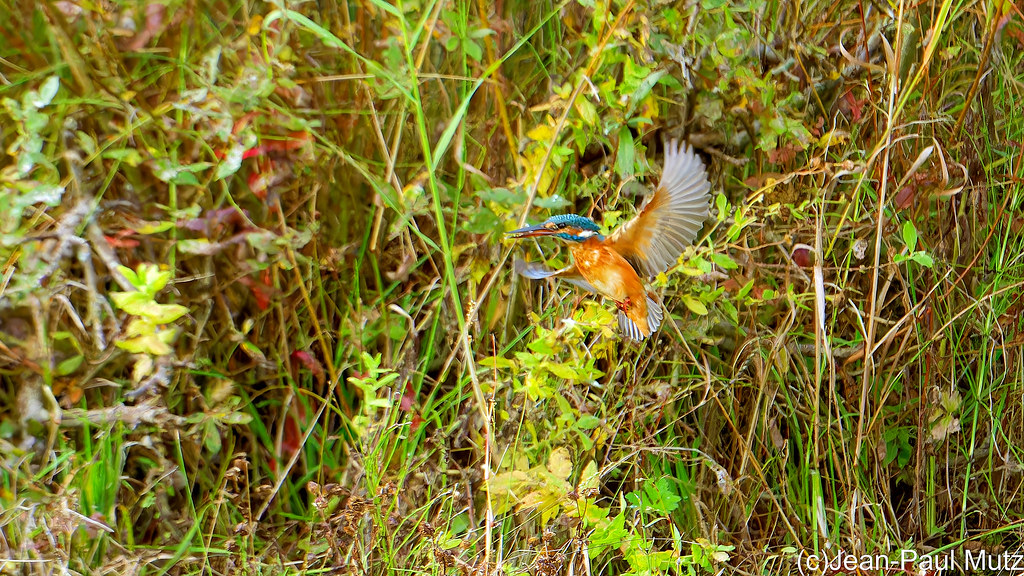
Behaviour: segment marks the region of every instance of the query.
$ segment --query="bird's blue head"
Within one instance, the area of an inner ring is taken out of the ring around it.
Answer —
[[[598,225],[586,217],[574,214],[554,215],[543,223],[514,230],[507,233],[511,238],[522,238],[544,236],[555,236],[570,242],[582,242],[591,238],[603,239]]]

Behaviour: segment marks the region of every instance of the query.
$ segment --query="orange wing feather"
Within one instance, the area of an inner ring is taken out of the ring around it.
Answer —
[[[609,245],[629,261],[644,275],[652,277],[674,265],[682,251],[693,241],[703,224],[709,210],[710,186],[703,163],[690,146],[683,148],[674,140],[666,144],[664,167],[660,183],[653,196],[646,202],[637,216],[622,226],[608,238]]]

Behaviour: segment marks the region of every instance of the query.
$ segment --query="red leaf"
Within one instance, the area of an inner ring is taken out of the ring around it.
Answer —
[[[165,26],[166,5],[158,2],[154,2],[147,5],[145,10],[146,16],[145,24],[143,30],[136,35],[129,43],[127,49],[133,51],[137,51],[143,48],[157,35],[162,31]]]
[[[281,446],[282,458],[286,460],[291,458],[297,452],[301,445],[302,435],[295,416],[290,413],[285,416]]]
[[[910,186],[905,186],[898,191],[895,198],[895,203],[899,209],[905,209],[911,206],[916,195],[914,187]]]
[[[411,431],[416,432],[425,421],[419,413],[413,411],[413,407],[416,397],[411,380],[406,382],[405,389],[400,402],[400,410],[404,412],[412,414]]]
[[[805,268],[813,267],[814,259],[812,252],[808,246],[798,246],[793,249],[792,254],[793,261],[799,266]]]
[[[272,185],[280,181],[280,176],[278,175],[273,162],[264,162],[248,176],[247,182],[252,192],[261,200],[266,200],[268,191]]]
[[[265,310],[270,306],[271,299],[275,292],[273,287],[264,282],[259,282],[247,276],[244,276],[238,279],[238,282],[249,288],[251,293],[256,301],[256,303],[260,310]]]
[[[255,112],[249,112],[241,117],[234,123],[232,131],[232,135],[236,136],[244,130],[248,126],[252,119],[256,117],[257,113]]]
[[[308,132],[291,132],[287,138],[278,140],[268,139],[253,148],[248,150],[243,153],[243,159],[266,155],[275,152],[281,152],[299,149],[311,141],[312,137]]]
[[[863,109],[867,101],[866,99],[857,99],[851,90],[847,92],[840,100],[838,104],[839,110],[850,117],[853,123],[860,122],[863,115]]]
[[[795,157],[800,148],[791,143],[768,152],[768,156],[769,162],[776,164],[786,164],[792,161]]]
[[[292,360],[299,363],[310,371],[319,384],[323,384],[325,380],[325,372],[320,362],[308,352],[299,350],[291,353]]]
[[[140,245],[140,241],[126,237],[134,232],[130,230],[122,230],[115,234],[114,236],[104,235],[106,241],[112,248],[127,248],[132,249],[136,248]]]
[[[233,207],[206,211],[201,217],[178,221],[177,227],[204,234],[208,238],[219,237],[222,232],[248,229],[248,222],[245,216],[245,211],[240,212]]]
[[[412,407],[415,400],[415,392],[412,387],[412,383],[411,380],[406,382],[406,386],[400,404],[400,410],[406,412],[412,412]]]
[[[425,421],[420,415],[419,413],[415,413],[412,418],[411,426],[411,430],[414,434],[422,425]]]

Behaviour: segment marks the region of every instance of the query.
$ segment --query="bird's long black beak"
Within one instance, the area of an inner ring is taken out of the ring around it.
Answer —
[[[548,236],[554,234],[556,231],[547,228],[542,224],[536,224],[538,225],[529,226],[510,231],[506,233],[507,236],[516,239],[543,236]]]

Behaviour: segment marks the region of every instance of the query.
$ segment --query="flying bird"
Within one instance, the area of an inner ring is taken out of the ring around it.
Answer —
[[[696,237],[709,211],[710,187],[703,162],[689,145],[682,149],[675,140],[666,143],[664,167],[660,182],[654,194],[648,198],[637,215],[607,237],[601,234],[599,226],[589,218],[575,214],[556,215],[539,224],[511,231],[506,234],[515,239],[546,236],[554,236],[569,243],[574,262],[565,268],[554,270],[540,264],[515,260],[515,271],[524,277],[537,280],[554,277],[614,301],[618,310],[617,318],[620,329],[629,338],[639,341],[651,335],[661,324],[664,314],[661,303],[655,294],[646,288],[643,278],[651,278],[675,264],[680,254]]]

